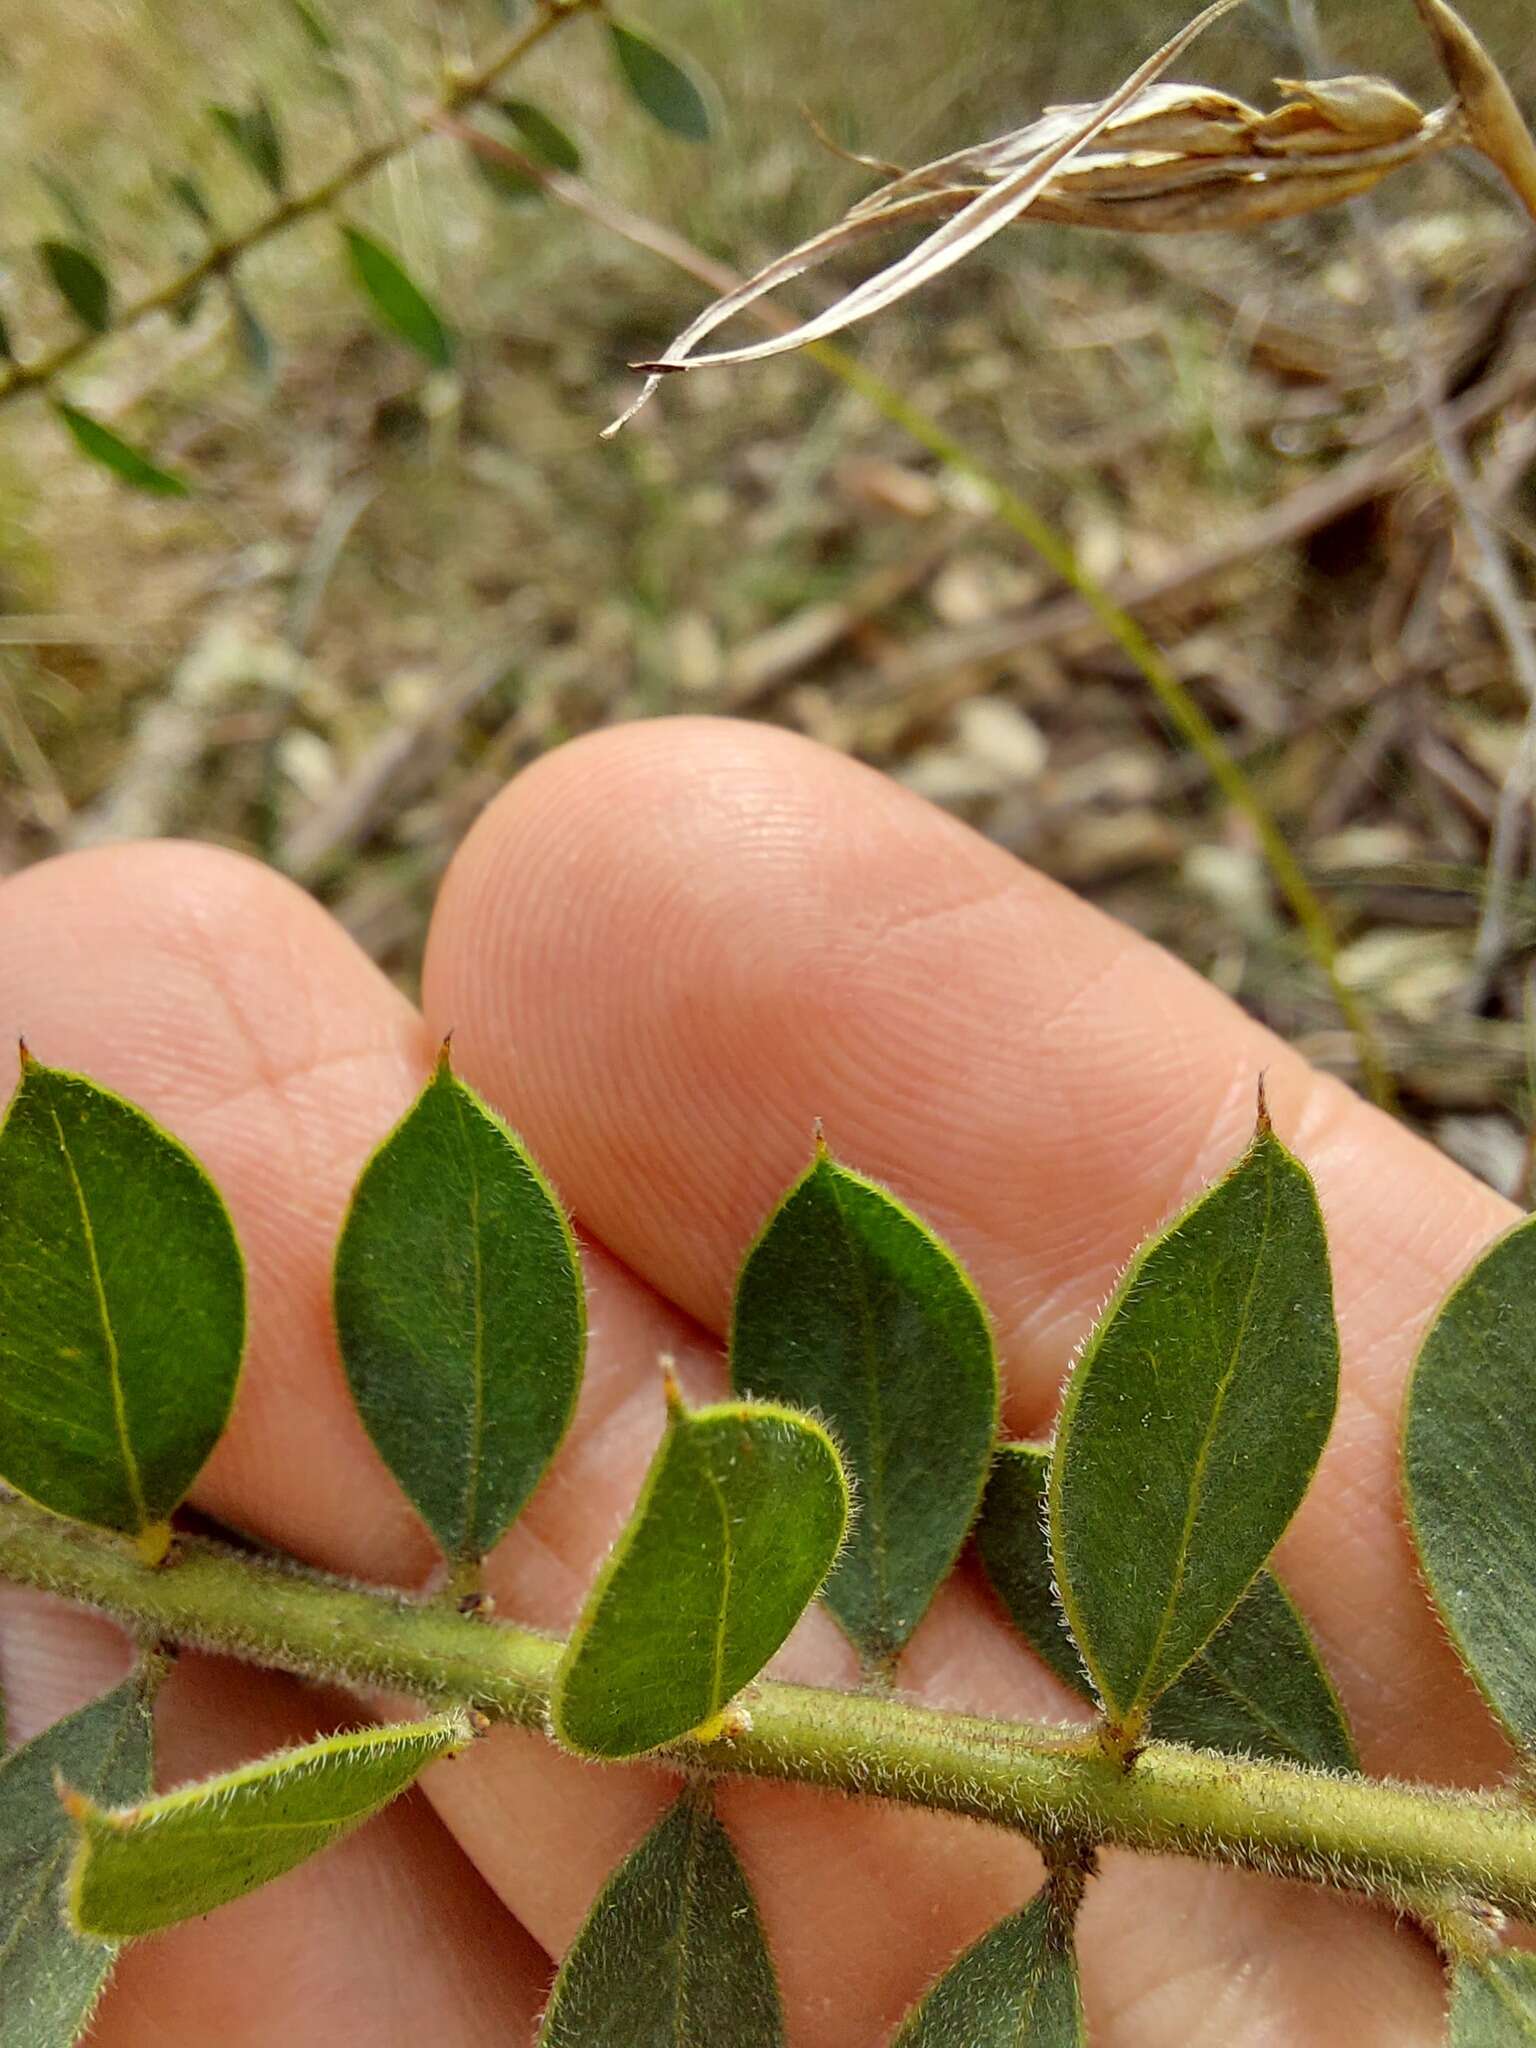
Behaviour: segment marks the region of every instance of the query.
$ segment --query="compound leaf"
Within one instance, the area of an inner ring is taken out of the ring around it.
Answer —
[[[736,1402],[690,1411],[669,1381],[667,1428],[630,1521],[598,1578],[557,1670],[552,1708],[553,1730],[568,1749],[606,1759],[638,1755],[708,1726],[774,1655],[826,1579],[848,1526],[848,1484],[832,1440],[817,1422],[780,1407]]]
[[[128,1801],[146,1796],[152,1780],[152,1717],[145,1684],[137,1677],[36,1736],[0,1764],[0,2048],[69,2048],[80,2037],[112,1966],[113,1947],[70,1931],[61,1911],[61,1894],[73,1844],[73,1832],[56,1794],[55,1779],[60,1774],[104,1801]]]
[[[38,252],[55,290],[83,325],[94,333],[105,333],[111,328],[113,299],[112,287],[106,273],[96,258],[80,245],[50,237],[38,243]]]
[[[341,1353],[355,1401],[377,1448],[450,1559],[469,1561],[486,1555],[514,1520],[545,1470],[569,1423],[581,1380],[585,1335],[584,1287],[574,1238],[556,1197],[521,1144],[480,1098],[453,1074],[445,1052],[420,1098],[372,1157],[359,1180],[337,1249],[334,1293]]]
[[[71,1922],[80,1932],[116,1942],[147,1935],[240,1898],[287,1872],[353,1830],[406,1789],[429,1763],[465,1748],[474,1736],[467,1714],[457,1710],[428,1720],[336,1735],[274,1755],[225,1775],[135,1805],[104,1807],[71,1785],[63,1796],[77,1836],[67,1895]]]
[[[188,1490],[226,1426],[238,1379],[245,1337],[245,1272],[231,1221],[215,1189],[187,1150],[135,1108],[82,1077],[47,1068],[24,1054],[21,1079],[0,1131],[0,1480],[55,1513],[137,1537],[147,1557],[158,1556],[167,1541],[166,1519]]]
[[[452,336],[435,307],[394,256],[375,240],[352,227],[342,229],[354,278],[382,320],[436,368],[447,370],[452,364],[454,352]]]
[[[1311,1179],[1262,1118],[1253,1145],[1232,1171],[1138,1253],[1113,1296],[1068,1388],[1049,1476],[1051,1550],[1066,1617],[1107,1713],[1120,1725],[1135,1728],[1153,1702],[1215,1634],[1259,1572],[1307,1489],[1331,1425],[1337,1399],[1338,1345],[1324,1227]]]
[[[1477,1262],[1449,1295],[1426,1335],[1410,1383],[1406,1408],[1404,1471],[1408,1513],[1426,1582],[1458,1651],[1494,1710],[1523,1749],[1536,1749],[1536,1516],[1530,1480],[1536,1461],[1536,1222],[1514,1227]]]
[[[1303,1622],[1271,1572],[1261,1571],[1228,1620],[1154,1704],[1148,1729],[1156,1739],[1341,1771],[1359,1768],[1344,1714]],[[1044,1518],[1050,1454],[1044,1445],[1012,1443],[999,1446],[975,1535],[984,1570],[1019,1632],[1065,1684],[1090,1699],[1093,1686],[1055,1598]]]
[[[258,94],[248,109],[240,110],[221,104],[210,105],[209,114],[231,145],[257,177],[279,198],[285,195],[287,181],[285,148],[273,109],[265,97]]]
[[[1530,2048],[1536,2041],[1536,1956],[1512,1952],[1458,1964],[1453,1974],[1448,2048]]]
[[[709,106],[702,90],[684,67],[647,38],[612,20],[607,25],[621,74],[632,97],[661,127],[689,142],[701,143],[709,140],[714,127]]]
[[[537,2048],[721,2048],[781,2048],[784,2026],[774,1974],[752,1892],[706,1791],[689,1789],[611,1877],[596,1901],[559,1971]]]
[[[809,1170],[790,1190],[747,1255],[736,1292],[730,1350],[733,1384],[741,1393],[782,1401],[823,1416],[835,1434],[855,1484],[860,1509],[847,1547],[826,1590],[826,1602],[870,1665],[886,1664],[904,1646],[954,1562],[977,1512],[998,1424],[998,1376],[986,1314],[962,1268],[939,1239],[883,1189],[841,1167],[821,1150]]]
[[[191,487],[185,478],[156,464],[149,456],[88,414],[60,400],[54,400],[52,409],[83,455],[109,471],[128,486],[154,496],[179,497],[189,496]]]
[[[497,106],[521,137],[528,154],[551,168],[572,174],[578,173],[583,165],[580,149],[566,131],[539,108],[526,100],[508,97],[498,100]]]
[[[959,1958],[907,2017],[891,2048],[1081,2048],[1086,2040],[1075,1959],[1069,1932],[1059,1926],[1048,1887],[1023,1911],[1002,1922]]]

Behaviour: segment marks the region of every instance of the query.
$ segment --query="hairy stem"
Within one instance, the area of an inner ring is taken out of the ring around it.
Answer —
[[[123,306],[105,333],[85,330],[47,353],[0,376],[0,406],[46,386],[115,336],[138,326],[156,314],[171,312],[207,281],[226,274],[247,252],[332,207],[351,189],[437,131],[440,119],[466,110],[487,96],[505,73],[519,63],[568,18],[598,6],[601,0],[537,0],[534,16],[525,26],[502,42],[478,67],[453,81],[437,104],[391,135],[362,148],[322,181],[276,205],[240,232],[212,243],[202,256],[175,277]]]
[[[713,1743],[681,1742],[657,1760],[690,1770],[806,1784],[959,1815],[1018,1831],[1046,1844],[1111,1845],[1247,1867],[1382,1898],[1402,1908],[1455,1911],[1475,1902],[1536,1919],[1536,1817],[1506,1797],[1434,1791],[1150,1744],[1126,1771],[1103,1753],[1092,1731],[988,1721],[883,1697],[764,1682],[751,1689],[740,1725]],[[515,1627],[487,1622],[193,1539],[182,1539],[171,1565],[150,1570],[120,1540],[67,1523],[0,1496],[0,1576],[99,1609],[137,1632],[231,1654],[286,1672],[475,1707],[496,1719],[543,1731],[561,1643]]]

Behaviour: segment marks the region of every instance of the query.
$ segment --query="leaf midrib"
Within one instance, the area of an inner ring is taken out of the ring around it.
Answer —
[[[843,1240],[858,1323],[858,1334],[868,1400],[870,1459],[868,1472],[861,1475],[864,1497],[859,1528],[868,1527],[873,1535],[869,1550],[882,1646],[887,1645],[891,1632],[889,1588],[889,1547],[886,1522],[883,1404],[873,1306],[857,1241],[835,1175],[829,1176],[833,1205]]]
[[[481,1237],[481,1182],[468,1126],[466,1106],[461,1093],[455,1087],[453,1094],[469,1183],[469,1207],[473,1262],[473,1332],[471,1354],[472,1397],[468,1422],[467,1465],[462,1509],[461,1548],[467,1554],[472,1553],[474,1520],[476,1514],[484,1454],[485,1392],[484,1267]]]

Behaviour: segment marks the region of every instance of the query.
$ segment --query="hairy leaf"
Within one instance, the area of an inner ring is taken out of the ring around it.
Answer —
[[[529,1155],[501,1120],[453,1073],[445,1052],[419,1100],[373,1155],[358,1184],[336,1253],[335,1309],[342,1356],[357,1405],[379,1451],[450,1558],[467,1561],[486,1555],[518,1514],[552,1458],[572,1415],[581,1377],[585,1336],[584,1292],[576,1245],[559,1203]]]
[[[735,1389],[816,1412],[831,1426],[853,1477],[860,1509],[847,1547],[825,1591],[826,1602],[869,1663],[886,1662],[903,1647],[952,1565],[975,1516],[990,1463],[999,1406],[997,1368],[985,1313],[970,1282],[948,1249],[890,1194],[839,1166],[823,1151],[790,1190],[747,1255],[736,1292],[730,1350]]]
[[[210,116],[232,146],[258,178],[279,198],[286,192],[286,156],[282,139],[272,107],[265,97],[258,94],[248,109],[240,110],[220,103],[209,107]]]
[[[566,1746],[585,1755],[616,1758],[640,1754],[706,1727],[770,1660],[825,1581],[847,1529],[850,1494],[831,1437],[812,1419],[768,1404],[734,1403],[690,1411],[669,1382],[667,1428],[630,1520],[598,1578],[557,1670],[552,1710],[553,1731]]]
[[[124,484],[153,496],[182,497],[189,495],[191,487],[185,478],[156,464],[150,457],[90,415],[60,400],[53,400],[53,410],[84,456],[116,475]]]
[[[686,69],[649,39],[613,20],[607,26],[623,80],[634,99],[664,129],[692,143],[708,142],[714,129],[709,106],[701,89]]]
[[[451,368],[454,352],[451,335],[435,307],[392,255],[373,239],[352,227],[342,229],[354,278],[382,320],[437,369]]]
[[[278,1878],[349,1833],[404,1791],[430,1762],[464,1749],[473,1738],[468,1716],[456,1710],[425,1721],[332,1736],[140,1804],[104,1807],[71,1785],[63,1796],[77,1836],[67,1895],[71,1922],[80,1932],[122,1942],[207,1913]]]
[[[1263,1570],[1215,1637],[1201,1650],[1152,1707],[1149,1733],[1161,1740],[1343,1771],[1357,1768],[1356,1754],[1343,1713],[1304,1623],[1271,1573]],[[1043,1445],[1015,1443],[999,1446],[977,1527],[977,1546],[985,1572],[1020,1633],[1065,1684],[1090,1699],[1093,1686],[1055,1598],[1045,1520],[1050,1451]]]
[[[539,2048],[724,2048],[776,2048],[783,2042],[783,2023],[774,1974],[752,1893],[706,1791],[691,1788],[616,1871],[598,1897],[560,1970],[539,2037]]]
[[[1528,1953],[1507,1953],[1482,1960],[1458,1963],[1453,1974],[1448,2048],[1530,2048],[1536,2041],[1536,1958]]]
[[[496,102],[501,112],[517,131],[530,155],[551,168],[573,174],[578,173],[583,165],[579,147],[564,129],[539,108],[526,100],[507,97]]]
[[[1043,1890],[1026,1910],[1005,1920],[960,1957],[906,2018],[891,2048],[1080,2048],[1085,2041],[1076,1963],[1068,1935],[1057,1926],[1049,1890]]]
[[[112,322],[113,293],[109,279],[98,260],[79,244],[51,238],[38,243],[38,251],[52,284],[67,306],[85,327],[97,334],[109,332]]]
[[[24,1055],[21,1080],[0,1130],[0,1480],[53,1512],[136,1536],[149,1556],[164,1548],[166,1519],[190,1486],[226,1425],[238,1379],[245,1335],[244,1272],[231,1221],[216,1191],[186,1149],[135,1108],[81,1077],[49,1069]]]
[[[1536,1221],[1511,1230],[1478,1261],[1451,1292],[1427,1333],[1410,1381],[1405,1419],[1404,1474],[1408,1514],[1427,1584],[1454,1643],[1490,1704],[1522,1749],[1536,1750],[1536,1525],[1531,1482],[1536,1454]]]
[[[1323,1221],[1309,1175],[1275,1137],[1264,1114],[1251,1149],[1230,1173],[1138,1253],[1114,1294],[1068,1388],[1049,1476],[1051,1553],[1068,1623],[1108,1714],[1122,1725],[1133,1725],[1219,1629],[1257,1575],[1307,1490],[1331,1424],[1337,1399],[1338,1342]]]
[[[137,1677],[37,1736],[0,1764],[0,2048],[70,2048],[82,2033],[114,1960],[112,1946],[72,1933],[62,1914],[62,1894],[74,1834],[56,1795],[55,1780],[59,1773],[100,1800],[119,1802],[142,1798],[150,1789],[152,1774],[152,1718],[144,1684]]]

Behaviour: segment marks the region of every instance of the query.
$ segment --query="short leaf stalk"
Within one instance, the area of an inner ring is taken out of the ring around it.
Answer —
[[[801,1783],[975,1819],[1036,1840],[1055,1864],[1079,1868],[1098,1845],[1191,1857],[1360,1893],[1406,1911],[1455,1913],[1474,1903],[1524,1917],[1536,1916],[1536,1817],[1510,1796],[1432,1790],[1148,1742],[1127,1769],[1104,1752],[1093,1729],[991,1721],[880,1696],[760,1681],[719,1741],[682,1741],[655,1753],[654,1762],[692,1773]],[[95,1608],[140,1633],[243,1658],[298,1675],[472,1708],[498,1722],[544,1730],[561,1642],[520,1628],[474,1619],[185,1536],[166,1567],[147,1570],[122,1540],[69,1524],[12,1498],[0,1498],[0,1576]]]

